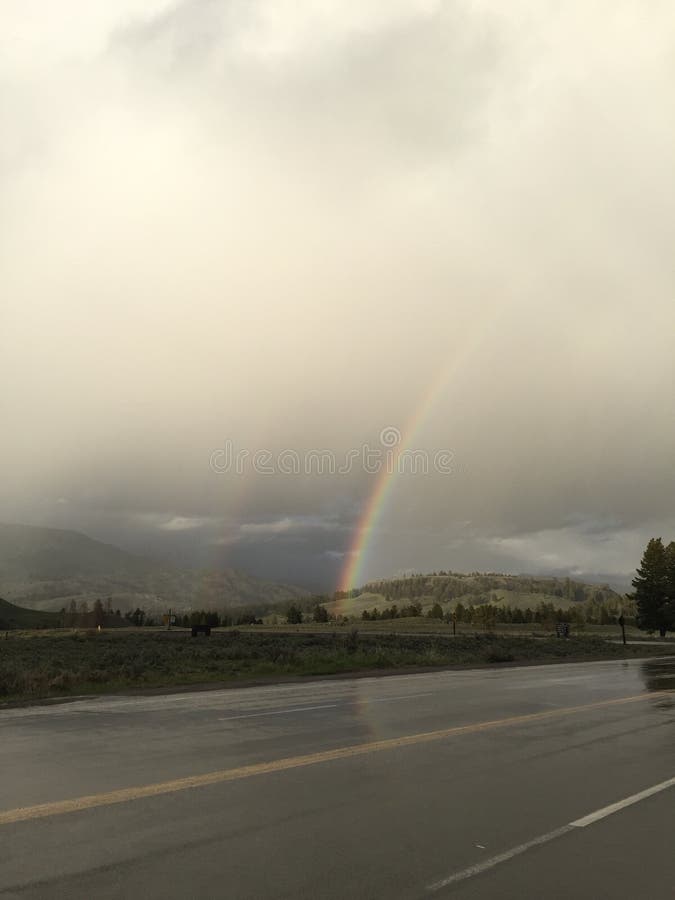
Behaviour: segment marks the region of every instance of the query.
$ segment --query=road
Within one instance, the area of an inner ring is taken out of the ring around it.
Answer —
[[[669,898],[675,897],[675,692],[675,657],[667,660],[592,663],[475,670],[328,681],[148,697],[112,697],[0,711],[0,899],[133,898],[423,898]]]

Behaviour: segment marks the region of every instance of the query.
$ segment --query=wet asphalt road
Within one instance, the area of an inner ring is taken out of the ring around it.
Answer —
[[[144,898],[503,898],[675,898],[675,785],[579,828],[566,825],[675,777],[675,693],[675,659],[664,660],[570,664],[330,681],[152,697],[107,697],[57,705],[0,711],[0,898]],[[61,802],[92,795],[91,808],[68,811]],[[212,784],[192,787],[179,779],[221,773]],[[134,788],[122,803],[102,795],[124,788]],[[159,796],[142,796],[146,785],[163,784]],[[48,810],[17,813],[18,809],[47,803]],[[356,746],[357,752],[326,753]]]

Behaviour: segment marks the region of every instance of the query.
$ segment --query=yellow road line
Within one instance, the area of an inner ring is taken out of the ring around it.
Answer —
[[[12,809],[0,813],[0,826],[35,819],[55,816],[203,787],[333,761],[352,758],[363,755],[437,741],[446,738],[510,726],[540,721],[672,694],[672,691],[664,690],[591,703],[579,706],[563,708],[493,720],[343,747],[304,755],[291,757],[140,786],[125,788],[71,799]]]

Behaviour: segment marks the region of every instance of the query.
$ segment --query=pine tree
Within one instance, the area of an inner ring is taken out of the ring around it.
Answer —
[[[322,622],[320,623],[328,622],[329,619],[328,612],[324,606],[320,604],[317,604],[314,610],[313,619],[314,617],[314,622]]]
[[[667,604],[668,576],[667,555],[661,538],[651,538],[643,554],[641,563],[632,582],[635,592],[633,596],[637,605],[637,623],[639,628],[649,631],[658,630],[661,636],[665,636],[668,625],[667,618]]]
[[[97,598],[94,604],[94,624],[97,626],[101,626],[104,624],[105,618],[104,608],[101,600]]]
[[[675,631],[675,541],[671,541],[665,549],[666,575],[666,602],[663,609],[664,619],[664,623],[667,629]]]
[[[288,624],[301,624],[303,621],[303,616],[302,612],[300,608],[292,603],[287,612],[287,620]]]

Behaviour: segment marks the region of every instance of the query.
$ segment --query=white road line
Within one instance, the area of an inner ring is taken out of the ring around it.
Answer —
[[[219,721],[227,721],[237,719],[242,719],[265,716],[280,715],[288,713],[301,712],[320,709],[336,708],[341,705],[346,705],[351,702],[352,698],[348,698],[340,703],[317,705],[304,707],[262,712],[237,715],[225,717],[219,717]],[[368,700],[355,700],[355,702],[360,702],[368,704],[373,703],[387,702],[427,696],[431,695],[433,692],[420,693],[403,695],[392,697],[370,699]]]
[[[665,790],[675,785],[675,777],[669,779],[615,803],[600,809],[550,832],[546,833],[475,865],[455,873],[445,878],[427,886],[426,891],[435,892],[450,885],[481,874],[486,871],[523,853],[534,847],[545,844],[562,836],[579,827],[586,827],[631,805]]]
[[[426,692],[420,693],[402,695],[390,697],[378,698],[366,700],[364,701],[358,700],[355,702],[375,703],[388,702],[398,700],[403,700],[427,696],[431,695],[436,692]]]
[[[453,874],[428,886],[427,891],[434,892],[450,885],[478,875],[525,852],[533,847],[549,842],[571,831],[573,826],[569,824],[548,833],[535,838],[530,841],[517,846],[485,861]]]
[[[228,721],[236,719],[243,719],[257,717],[279,715],[298,712],[321,709],[335,708],[339,704],[329,704],[325,705],[320,705],[297,708],[291,708],[280,710],[257,713],[245,714],[219,718],[220,721]]]
[[[615,813],[648,797],[675,786],[675,776],[663,782],[608,806],[594,812],[584,817],[574,821],[570,824],[575,827],[585,827],[599,820]]]

